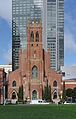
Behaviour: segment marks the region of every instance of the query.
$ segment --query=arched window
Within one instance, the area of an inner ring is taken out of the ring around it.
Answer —
[[[35,89],[32,93],[32,100],[36,100],[37,98],[37,91]]]
[[[38,76],[38,69],[35,65],[32,69],[32,78],[36,79]]]
[[[57,87],[57,81],[54,81],[53,83],[53,87]]]
[[[53,99],[57,99],[57,92],[54,92],[53,97]]]
[[[16,99],[16,93],[14,91],[12,94],[12,99]]]
[[[16,87],[16,81],[13,81],[12,86],[12,87]]]
[[[37,30],[36,35],[36,42],[39,42],[39,34]]]
[[[34,42],[34,35],[33,31],[32,31],[30,36],[31,42]]]

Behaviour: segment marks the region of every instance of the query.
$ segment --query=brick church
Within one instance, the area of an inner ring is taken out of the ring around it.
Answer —
[[[16,70],[10,73],[9,77],[8,90],[8,99],[14,99],[18,100],[18,97],[19,87],[23,86],[23,100],[29,99],[30,101],[32,100],[43,99],[43,92],[48,82],[48,86],[52,87],[51,88],[51,96],[52,100],[59,99],[59,97],[61,94],[61,75],[57,73],[57,72],[50,68],[50,50],[46,51],[43,49],[42,38],[42,25],[43,24],[34,22],[35,23],[29,23],[27,29],[27,49],[22,51],[23,50],[20,50],[19,55],[19,68]]]

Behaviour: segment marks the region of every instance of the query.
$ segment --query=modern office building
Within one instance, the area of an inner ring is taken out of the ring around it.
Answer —
[[[41,20],[42,21],[43,33],[43,46],[46,50],[50,48],[51,53],[50,63],[51,61],[50,65],[53,69],[58,70],[60,69],[58,68],[64,64],[64,0],[12,0],[12,70],[13,70],[17,69],[19,65],[18,60],[19,62],[19,50],[20,48],[23,49],[27,48],[27,28],[28,22],[33,22],[35,19],[36,21],[37,22]]]
[[[62,67],[64,64],[64,0],[47,0],[47,49],[49,49],[50,47],[51,53],[51,67],[56,70],[59,70],[61,65]]]
[[[19,62],[19,48],[23,49],[27,47],[27,26],[28,22],[31,22],[29,21],[33,22],[35,18],[37,22],[41,20],[43,15],[42,16],[43,7],[42,9],[43,5],[43,1],[42,3],[43,0],[12,0],[12,68],[13,70],[17,69],[19,65],[18,60]]]

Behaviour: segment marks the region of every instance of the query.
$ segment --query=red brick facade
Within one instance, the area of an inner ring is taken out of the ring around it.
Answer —
[[[54,94],[58,100],[60,93],[61,95],[61,75],[54,71],[50,68],[50,58],[49,51],[47,52],[44,51],[42,43],[42,26],[40,22],[40,24],[34,23],[33,24],[29,24],[27,30],[28,34],[27,39],[27,49],[23,51],[21,50],[20,49],[19,56],[19,69],[11,73],[10,73],[9,77],[8,94],[8,98],[12,99],[14,96],[12,95],[15,95],[15,98],[18,99],[18,94],[19,88],[22,84],[23,86],[23,95],[24,101],[27,98],[31,99],[29,100],[36,99],[42,99],[42,92],[43,92],[45,85],[46,87],[46,83],[48,80],[48,85],[51,86],[51,91],[52,99],[54,98]]]
[[[5,97],[4,97],[4,87],[7,87],[7,82],[6,82],[6,73],[5,71],[4,68],[0,68],[0,104],[2,104],[4,100]],[[5,92],[5,96],[8,96],[6,95],[7,94],[7,92]],[[6,89],[7,90],[7,89]],[[3,98],[4,97],[4,98]]]
[[[1,92],[3,85],[3,69],[1,67],[0,72],[0,103],[3,102],[3,96]]]
[[[62,87],[63,86],[63,82],[64,82],[65,87],[65,91],[66,90],[70,88],[72,89],[76,88],[76,80],[71,79],[63,81],[62,83]]]

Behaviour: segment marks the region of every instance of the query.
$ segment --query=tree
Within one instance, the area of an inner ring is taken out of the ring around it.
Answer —
[[[20,87],[19,88],[18,99],[19,101],[23,101],[23,85]]]
[[[68,97],[72,97],[72,92],[73,92],[71,88],[68,88],[66,91],[66,96]]]
[[[51,88],[52,87],[48,86],[48,81],[47,79],[47,83],[45,87],[44,88],[43,98],[47,101],[51,101]]]
[[[63,88],[62,99],[63,103],[66,99],[66,94],[65,85],[65,81],[63,81]]]
[[[62,101],[65,102],[66,98],[66,90],[63,90],[62,97]]]
[[[48,101],[51,101],[51,86],[49,86],[48,89]]]
[[[74,102],[76,99],[76,86],[72,91],[72,96]]]

